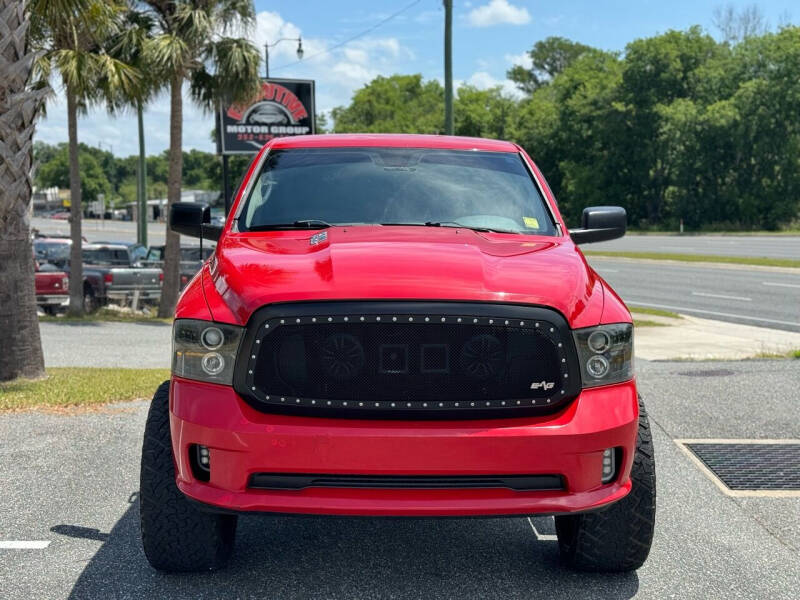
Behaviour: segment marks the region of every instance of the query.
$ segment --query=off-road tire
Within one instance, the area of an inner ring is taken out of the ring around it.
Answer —
[[[654,532],[656,501],[655,466],[651,432],[644,404],[639,397],[639,419],[636,449],[631,474],[632,488],[628,495],[604,510],[592,513],[554,517],[561,557],[566,566],[585,571],[620,572],[635,570],[643,564],[649,554]]]
[[[160,385],[153,398],[146,423],[142,453],[140,483],[140,518],[142,543],[146,557],[152,566],[158,570],[172,572],[186,572],[212,570],[223,567],[232,552],[237,520],[237,516],[213,514],[199,510],[189,502],[176,485],[169,421],[169,381]]]

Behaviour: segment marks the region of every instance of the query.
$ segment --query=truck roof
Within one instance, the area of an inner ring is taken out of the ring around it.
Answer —
[[[82,244],[82,250],[114,249],[119,250],[128,250],[130,246],[124,243],[108,242],[98,242],[96,243]]]
[[[468,137],[431,135],[405,134],[324,134],[277,138],[271,142],[271,148],[277,149],[300,148],[370,147],[396,147],[465,150],[474,150],[515,153],[519,151],[518,146],[510,142],[499,140]]]

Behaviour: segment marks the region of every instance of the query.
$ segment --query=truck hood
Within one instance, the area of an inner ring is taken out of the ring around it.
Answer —
[[[600,322],[603,306],[603,284],[568,237],[560,238],[474,232],[468,229],[394,226],[352,226],[310,231],[277,231],[258,233],[226,233],[203,271],[204,294],[214,320],[245,324],[253,312],[265,304],[285,302],[359,299],[470,301],[526,304],[552,307],[564,315],[572,327],[592,326]]]

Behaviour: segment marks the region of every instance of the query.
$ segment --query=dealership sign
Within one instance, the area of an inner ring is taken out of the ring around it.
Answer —
[[[303,135],[315,133],[314,80],[276,79],[270,78],[262,81],[261,92],[255,100],[247,104],[237,104],[221,108],[217,129],[218,133],[218,150],[223,154],[249,154],[257,152],[264,144],[276,137]]]

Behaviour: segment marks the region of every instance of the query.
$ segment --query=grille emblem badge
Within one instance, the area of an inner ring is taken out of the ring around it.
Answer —
[[[542,382],[532,382],[529,389],[535,390],[539,389],[548,390],[553,389],[555,384],[554,382],[540,381]]]

